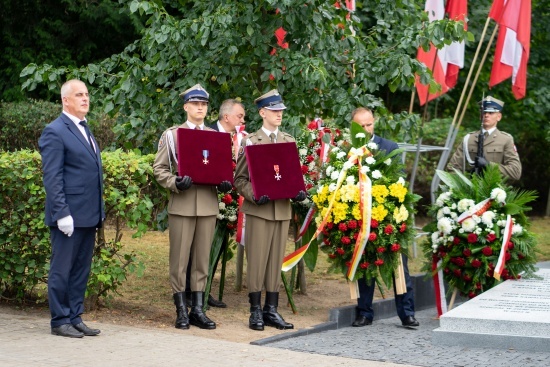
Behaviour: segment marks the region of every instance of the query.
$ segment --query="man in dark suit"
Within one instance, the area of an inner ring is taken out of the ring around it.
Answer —
[[[228,99],[223,101],[220,107],[218,121],[206,126],[207,127],[220,132],[229,133],[233,135],[236,131],[236,127],[245,123],[245,112],[243,104],[239,101],[235,99]],[[191,269],[191,262],[191,257],[187,268],[186,295],[188,303],[191,301],[191,289],[190,285]],[[225,308],[228,306],[223,302],[216,299],[209,293],[207,302],[209,306],[221,308]],[[220,259],[228,243],[227,239],[225,239],[222,244],[219,254],[214,263],[213,274],[215,274]]]
[[[87,126],[86,115],[89,110],[89,95],[86,85],[78,80],[68,80],[61,88],[63,111],[58,118],[46,126],[39,140],[39,147],[42,158],[43,180],[46,193],[45,222],[50,228],[52,248],[48,281],[48,298],[51,315],[51,334],[76,338],[98,335],[100,330],[92,329],[85,325],[80,316],[84,311],[83,303],[90,270],[97,229],[101,226],[105,217],[103,198],[103,173],[99,146]]]
[[[415,319],[414,296],[411,279],[409,274],[407,256],[402,256],[407,292],[401,295],[395,294],[395,280],[394,283],[394,290],[395,302],[397,313],[401,320],[403,326],[419,326],[419,322]],[[373,279],[369,285],[363,277],[358,280],[359,294],[358,303],[355,321],[351,325],[355,327],[360,327],[372,324],[374,316],[372,305],[375,287],[375,283]],[[372,135],[372,141],[377,144],[379,149],[389,153],[394,150],[398,149],[398,145],[394,142],[375,135],[374,130],[375,121],[373,113],[370,109],[361,107],[356,109],[352,112],[351,119],[363,127],[368,133]]]
[[[235,186],[240,194],[245,198],[241,211],[246,214],[245,247],[247,259],[247,285],[249,292],[250,311],[249,328],[253,330],[263,331],[265,325],[281,329],[293,329],[293,324],[286,322],[277,311],[281,278],[281,272],[291,216],[291,205],[289,199],[270,200],[267,194],[259,198],[254,197],[246,156],[243,155],[244,147],[249,145],[283,143],[296,141],[292,136],[279,130],[282,120],[283,113],[286,108],[277,90],[272,90],[254,101],[263,120],[262,126],[259,130],[244,137],[241,144],[240,156],[238,160],[235,175]],[[261,310],[261,292],[264,287],[266,291],[265,305]],[[306,200],[306,194],[303,190],[293,200],[300,201]]]

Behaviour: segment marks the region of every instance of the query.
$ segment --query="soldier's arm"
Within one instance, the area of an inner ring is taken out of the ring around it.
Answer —
[[[239,157],[237,163],[235,174],[234,183],[237,190],[245,199],[249,201],[254,202],[253,191],[249,176],[248,163],[246,157],[244,153],[244,149],[246,146],[246,142],[248,139],[244,138],[241,143],[241,147],[239,153]]]
[[[453,168],[454,169],[463,172],[464,162],[464,158],[463,145],[461,141],[448,163],[447,166],[447,171],[452,172],[454,172]]]
[[[173,192],[178,192],[175,183],[176,175],[172,173],[170,165],[170,158],[169,160],[170,149],[165,138],[165,134],[171,133],[168,129],[161,137],[159,143],[159,147],[157,152],[155,158],[153,165],[153,170],[154,176],[158,183],[163,187],[168,189]]]
[[[522,166],[512,137],[510,135],[510,139],[506,143],[504,147],[503,156],[503,163],[499,165],[500,172],[505,176],[512,180],[516,181],[520,179],[522,170]]]

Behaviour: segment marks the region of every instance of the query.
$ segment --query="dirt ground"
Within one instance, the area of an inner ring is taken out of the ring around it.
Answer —
[[[235,291],[232,283],[227,282],[224,292],[223,301],[229,306],[224,309],[211,307],[206,313],[217,325],[216,330],[202,330],[193,326],[188,330],[179,330],[174,328],[175,312],[172,299],[167,297],[164,301],[155,305],[126,299],[122,293],[109,305],[83,315],[84,322],[97,322],[147,328],[158,328],[173,332],[210,338],[245,343],[292,331],[293,330],[279,330],[267,326],[264,331],[253,331],[248,328],[249,308],[247,290]],[[293,314],[283,290],[280,295],[279,311],[286,321],[293,323],[296,330],[310,327],[328,321],[329,309],[336,307],[355,304],[350,298],[348,285],[345,281],[331,278],[324,280],[318,280],[308,285],[307,295],[299,294],[294,294],[294,300],[298,313]],[[46,305],[16,305],[0,303],[0,312],[43,316],[49,319],[49,313]],[[218,284],[214,284],[214,289],[217,295]]]

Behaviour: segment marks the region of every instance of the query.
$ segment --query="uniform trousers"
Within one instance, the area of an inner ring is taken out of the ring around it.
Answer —
[[[80,316],[84,311],[84,299],[92,261],[96,232],[96,227],[76,228],[70,238],[56,227],[50,227],[50,234],[52,250],[48,280],[48,299],[51,316],[51,328],[58,327],[64,324],[77,324],[83,321]]]
[[[174,293],[185,291],[187,266],[188,266],[190,256],[192,260],[190,285],[192,291],[205,292],[208,274],[208,270],[210,251],[214,234],[216,220],[216,216],[182,216],[169,214],[169,239],[170,243],[169,264],[170,280],[172,289]]]
[[[267,220],[247,213],[246,218],[245,241],[245,250],[247,258],[247,286],[250,293],[257,292],[261,292],[264,286],[267,292],[278,292],[281,284],[281,268],[284,256],[290,220]]]

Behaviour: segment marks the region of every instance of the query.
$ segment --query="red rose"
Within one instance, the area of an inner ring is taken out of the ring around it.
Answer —
[[[359,236],[359,232],[355,232],[353,235],[353,239],[356,240],[357,240],[358,236]]]
[[[509,273],[507,269],[503,269],[502,274],[500,275],[504,276],[508,276],[509,274]]]
[[[464,249],[463,251],[463,255],[467,257],[471,256],[472,253],[470,249]]]
[[[396,243],[395,243],[391,245],[390,249],[392,252],[396,252],[400,250],[400,244]]]
[[[400,232],[401,233],[405,232],[407,227],[405,222],[404,221],[401,225],[399,230]]]
[[[321,152],[321,148],[317,148],[316,151],[315,150],[317,156],[320,156]]]
[[[347,229],[347,227],[345,223],[342,222],[338,224],[338,229],[343,232],[345,232]]]
[[[448,268],[444,268],[444,272],[445,274],[449,274],[450,273],[450,269]]]
[[[331,244],[330,243],[330,239],[327,237],[323,239],[323,242],[327,245]]]
[[[508,249],[510,250],[514,249],[515,246],[513,242],[509,241],[507,244]]]
[[[460,238],[456,237],[454,237],[453,242],[454,245],[456,245],[460,244]]]
[[[511,256],[512,255],[508,252],[506,252],[505,255],[505,260],[508,261],[510,260]]]
[[[467,274],[463,274],[465,275],[463,277],[464,281],[469,282],[470,282],[472,278]]]
[[[307,126],[308,129],[313,130],[317,130],[318,124],[316,123],[318,122],[314,120],[310,122]]]
[[[440,251],[439,255],[442,260],[447,254],[446,252],[442,251]]]
[[[229,204],[232,203],[233,199],[231,195],[232,194],[227,194],[223,196],[222,200],[225,204]]]
[[[333,228],[334,224],[333,222],[329,222],[325,225],[327,226],[329,230]]]
[[[476,288],[477,290],[481,290],[482,286],[481,287],[481,283],[477,282],[479,283],[476,283]]]
[[[360,267],[363,269],[367,269],[370,264],[368,262],[364,262],[360,264]]]
[[[468,297],[471,299],[476,297],[476,294],[472,291],[468,293]]]
[[[494,270],[493,269],[489,269],[487,272],[487,276],[489,277],[493,277],[494,273]]]
[[[374,242],[377,238],[377,236],[375,232],[370,232],[368,240],[372,242]]]
[[[348,260],[345,264],[345,266],[349,268],[351,264],[350,260],[349,262]]]
[[[345,252],[345,250],[341,248],[337,248],[336,250],[338,254],[343,255]]]
[[[337,255],[335,254],[329,254],[329,256],[328,254],[329,258],[333,259],[337,257]]]
[[[306,157],[306,161],[309,163],[313,162],[315,158],[311,155],[309,155]]]
[[[477,268],[479,268],[482,264],[480,260],[476,259],[472,260],[471,263],[472,267]]]
[[[388,224],[384,229],[384,233],[390,235],[388,234],[392,234],[394,229],[392,225],[390,224]]]
[[[341,239],[341,242],[345,245],[349,245],[351,243],[351,239],[349,237],[345,236],[344,235]]]
[[[491,233],[486,236],[486,240],[490,243],[495,241],[496,239],[496,235],[492,233]]]
[[[494,269],[495,265],[493,263],[489,263],[488,265],[489,269]]]
[[[382,259],[378,259],[373,263],[377,266],[380,266],[384,264],[384,260]]]
[[[476,243],[478,240],[478,236],[474,233],[470,233],[469,235],[468,233],[467,239],[468,243]]]
[[[491,256],[493,252],[492,248],[488,246],[487,246],[482,249],[482,253],[486,256]]]
[[[307,184],[306,185],[306,190],[308,190],[312,188],[313,186],[313,184],[309,183]]]
[[[302,174],[306,174],[309,170],[308,166],[304,165],[302,165],[301,168]]]
[[[353,230],[357,228],[357,221],[355,220],[350,220],[347,224],[348,228]]]
[[[460,278],[461,276],[461,270],[459,269],[455,269],[454,271],[453,269],[453,273],[456,277]]]
[[[521,253],[518,253],[518,257],[520,260],[525,258],[525,255]]]
[[[378,247],[377,250],[378,253],[383,253],[387,250],[383,247]]]
[[[377,221],[373,219],[371,219],[371,228],[378,228],[378,224],[379,225],[378,221]]]

